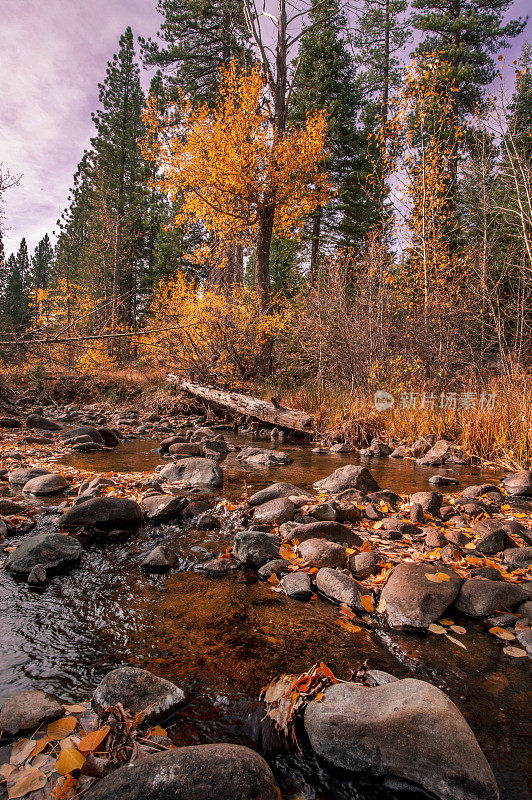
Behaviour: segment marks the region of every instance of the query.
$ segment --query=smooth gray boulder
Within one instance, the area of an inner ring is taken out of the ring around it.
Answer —
[[[351,556],[349,563],[350,571],[354,578],[362,580],[367,578],[374,574],[378,571],[380,563],[382,563],[382,556],[377,551],[366,551]]]
[[[520,568],[528,568],[532,563],[532,546],[526,546],[528,547],[515,548],[511,548],[503,552],[503,558],[504,564],[508,569],[512,570]]]
[[[344,603],[351,608],[361,611],[364,610],[360,600],[361,596],[370,594],[369,590],[357,582],[351,575],[332,568],[322,567],[316,575],[316,585],[319,591],[329,599],[334,602],[340,604]]]
[[[153,523],[165,522],[181,518],[188,504],[187,498],[178,497],[171,495],[155,494],[145,497],[141,502],[141,507],[143,511],[145,519]]]
[[[279,550],[281,543],[281,539],[273,534],[256,531],[241,531],[236,534],[233,544],[234,551],[237,559],[246,566],[256,568],[260,567],[268,562],[279,558]]]
[[[420,505],[424,512],[432,514],[438,512],[442,504],[443,496],[438,492],[428,491],[430,492],[420,492],[414,493],[411,497],[411,502],[412,504],[416,503]]]
[[[135,667],[128,666],[114,669],[105,676],[96,688],[93,694],[93,707],[100,713],[109,707],[119,703],[133,715],[142,711],[146,711],[142,722],[152,722],[166,717],[183,704],[185,697],[184,692],[172,682],[159,677],[148,671]]]
[[[282,577],[280,582],[288,597],[298,600],[308,600],[311,596],[312,593],[310,576],[306,572],[300,571],[289,573]]]
[[[511,609],[528,599],[528,593],[520,585],[498,580],[473,579],[465,580],[461,587],[455,602],[456,608],[469,616],[480,618],[491,615],[496,611],[503,611]]]
[[[38,467],[32,467],[30,468],[19,468],[8,473],[7,478],[11,484],[24,486],[29,480],[37,477],[51,474],[49,470]]]
[[[108,497],[94,497],[69,508],[57,521],[57,526],[61,528],[71,528],[86,527],[107,530],[132,530],[137,528],[142,524],[143,515],[141,507],[134,501],[128,498]]]
[[[23,489],[24,493],[32,494],[42,496],[60,494],[70,487],[69,483],[61,474],[51,474],[34,477],[24,484]]]
[[[64,709],[58,702],[41,691],[25,690],[8,697],[4,702],[0,711],[0,730],[14,736],[25,731],[31,730],[55,720],[64,715]]]
[[[26,420],[26,426],[27,428],[44,430],[57,431],[61,429],[61,425],[53,420],[37,414],[30,414]]]
[[[87,800],[180,800],[277,800],[278,796],[274,778],[266,761],[252,749],[232,744],[207,744],[179,748],[150,755],[142,760],[135,766],[123,766],[101,780],[86,795]]]
[[[311,494],[297,486],[289,483],[281,482],[277,482],[251,495],[248,502],[251,507],[261,505],[271,500],[283,497],[298,496],[307,496],[311,498]]]
[[[41,565],[47,571],[54,571],[73,564],[79,560],[82,554],[82,548],[78,541],[69,536],[57,533],[47,534],[42,533],[25,539],[14,551],[10,553],[5,563],[5,568],[17,575],[29,575],[34,567]]]
[[[62,432],[60,439],[65,442],[78,439],[81,437],[87,437],[90,441],[104,446],[105,442],[103,435],[94,427],[89,425],[82,425],[80,426],[76,426]]]
[[[505,491],[508,496],[517,496],[532,497],[532,470],[524,470],[505,477],[502,481],[502,486],[504,487]]]
[[[305,729],[315,753],[331,766],[354,773],[370,773],[374,776],[396,778],[421,787],[441,800],[497,800],[499,793],[493,773],[473,733],[458,709],[441,690],[423,681],[407,678],[369,687],[349,683],[337,684],[326,689],[322,702],[313,701],[306,708],[304,718]]]
[[[304,524],[295,524],[291,529],[287,538],[291,540],[296,538],[300,543],[308,539],[323,538],[333,541],[340,542],[344,542],[354,547],[360,547],[363,543],[363,539],[355,532],[346,526],[336,521],[318,521]]]
[[[199,486],[214,489],[221,487],[223,482],[223,472],[219,465],[211,459],[191,457],[177,460],[165,466],[158,475],[171,484],[182,482],[192,486]]]
[[[346,548],[338,543],[316,538],[312,538],[301,542],[298,547],[298,551],[301,558],[308,562],[313,566],[320,567],[340,567],[345,566],[347,557]]]
[[[237,459],[251,465],[264,466],[269,466],[284,465],[290,463],[292,460],[290,456],[284,452],[280,451],[251,447],[247,447],[239,452]]]
[[[288,497],[280,497],[282,498],[273,499],[261,505],[255,506],[253,516],[254,522],[261,525],[271,525],[275,524],[279,525],[292,519],[294,515],[295,507],[293,502]]]
[[[329,476],[315,483],[314,486],[316,489],[330,493],[337,493],[342,492],[348,489],[356,489],[365,493],[369,493],[379,491],[380,487],[370,471],[365,467],[351,465],[347,465],[336,470]]]
[[[458,595],[463,580],[454,571],[442,565],[435,566],[428,563],[419,564],[404,562],[397,565],[390,576],[381,593],[381,601],[385,600],[387,620],[392,628],[414,628],[423,629],[439,618]],[[439,572],[449,576],[449,580],[436,583],[427,578],[427,574],[434,575]]]

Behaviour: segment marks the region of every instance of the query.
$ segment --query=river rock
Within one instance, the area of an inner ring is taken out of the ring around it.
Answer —
[[[406,453],[406,446],[402,445],[400,445],[397,447],[391,452],[389,457],[392,458],[397,459],[401,459],[405,457]]]
[[[353,547],[360,547],[363,543],[363,539],[356,533],[346,526],[336,521],[318,521],[314,522],[294,525],[290,530],[288,539],[297,539],[300,543],[308,539],[325,538],[329,540],[348,544]]]
[[[437,474],[430,477],[428,482],[432,485],[436,486],[455,485],[459,483],[458,479],[445,475]]]
[[[305,496],[311,498],[312,495],[299,487],[289,483],[281,482],[277,482],[251,495],[248,502],[251,507],[261,505],[272,500],[284,497],[299,496]]]
[[[453,463],[466,465],[470,462],[470,458],[457,446],[446,440],[439,440],[434,445],[423,457],[417,459],[417,463],[424,465],[438,466],[444,463]]]
[[[344,603],[352,609],[363,610],[360,600],[361,596],[369,594],[369,590],[360,584],[349,574],[327,567],[322,567],[316,575],[316,585],[319,591],[334,602],[340,604]]]
[[[233,558],[228,558],[224,556],[222,556],[208,560],[197,565],[195,568],[206,573],[211,577],[221,577],[241,569],[242,567],[241,563]]]
[[[119,703],[133,715],[147,709],[143,722],[153,722],[169,715],[184,702],[185,698],[184,692],[172,682],[157,676],[146,670],[130,666],[114,669],[104,677],[95,690],[93,696],[93,705],[100,714],[107,708]]]
[[[507,476],[502,480],[502,484],[508,496],[519,496],[532,497],[532,470],[526,470]]]
[[[236,534],[233,544],[234,551],[237,559],[246,566],[257,568],[270,561],[279,558],[279,550],[281,543],[281,539],[273,534],[256,531],[241,531]]]
[[[331,567],[344,566],[347,558],[345,547],[335,542],[315,538],[304,540],[298,547],[299,555],[306,561],[317,567]]]
[[[527,543],[532,544],[532,531],[516,520],[501,518],[480,520],[471,527],[471,532],[477,535],[481,535],[485,538],[491,534],[494,534],[493,539],[488,538],[486,543],[488,547],[491,541],[494,547],[504,541],[506,548],[512,545],[507,537],[517,535],[524,539]],[[494,554],[501,551],[496,549],[491,553],[486,550],[480,550],[486,554]]]
[[[162,545],[156,547],[145,557],[141,563],[141,568],[147,572],[164,572],[177,565],[179,560],[176,554],[171,548]]]
[[[61,426],[53,420],[37,414],[30,414],[26,420],[26,426],[27,428],[44,430],[55,431],[61,430]]]
[[[52,495],[64,492],[70,485],[68,481],[60,474],[50,474],[35,477],[26,482],[23,487],[23,492],[36,495]]]
[[[8,498],[0,498],[0,515],[6,515],[4,516],[15,515],[24,515],[27,510],[27,506],[20,502],[14,501]]]
[[[22,428],[22,424],[21,421],[13,417],[0,417],[0,428],[15,429]]]
[[[5,564],[5,568],[18,575],[28,575],[36,565],[41,565],[48,571],[53,571],[67,566],[74,563],[80,559],[82,552],[82,547],[76,540],[69,536],[57,533],[47,534],[42,533],[25,539],[8,557]]]
[[[290,561],[280,558],[276,558],[262,565],[258,570],[258,576],[263,580],[268,580],[273,575],[279,575],[289,571]]]
[[[424,437],[421,437],[412,444],[411,449],[412,455],[416,458],[420,457],[424,455],[433,447],[436,442],[436,436],[432,434]]]
[[[286,574],[282,577],[280,582],[287,596],[293,599],[300,600],[308,600],[311,596],[312,593],[310,576],[306,572],[300,571],[299,571]]]
[[[145,497],[141,502],[141,506],[146,520],[153,523],[158,523],[165,522],[181,518],[187,506],[188,502],[186,498],[173,496],[174,495],[155,494]]]
[[[411,503],[418,503],[422,508],[424,512],[433,514],[439,511],[442,504],[443,496],[438,492],[417,492],[411,496]]]
[[[462,581],[456,573],[446,567],[424,563],[420,564],[404,562],[396,566],[382,590],[381,599],[385,601],[387,619],[390,626],[397,629],[411,628],[426,629],[428,625],[438,619],[458,595]],[[427,574],[434,575],[438,572],[445,573],[451,579],[447,582],[435,583],[426,577]]]
[[[398,539],[405,535],[411,536],[415,536],[420,533],[420,529],[406,520],[398,517],[390,517],[383,520],[379,533],[383,538]],[[396,534],[395,536],[391,534]]]
[[[171,446],[175,444],[183,444],[187,443],[186,437],[182,435],[173,435],[163,440],[159,445],[161,453],[168,453]]]
[[[306,513],[318,521],[335,521],[337,518],[337,513],[335,505],[333,502],[325,502],[309,506]]]
[[[8,481],[15,485],[25,485],[30,480],[36,477],[51,474],[49,470],[37,467],[32,467],[30,468],[20,468],[8,473]]]
[[[357,579],[363,580],[376,573],[382,560],[382,556],[377,551],[366,551],[351,556],[349,562],[349,566],[352,576]]]
[[[370,471],[365,467],[351,465],[347,465],[338,469],[329,476],[315,483],[314,486],[316,489],[331,493],[337,493],[342,492],[348,489],[357,489],[367,494],[371,492],[378,491],[380,488]]]
[[[165,752],[149,755],[134,766],[126,765],[99,781],[86,796],[87,800],[187,800],[277,800],[278,795],[273,776],[267,762],[251,749],[238,745],[217,743],[176,748]]]
[[[469,616],[480,618],[491,615],[498,610],[502,611],[513,608],[528,599],[527,592],[519,585],[506,582],[472,578],[464,581],[455,602],[456,608]]]
[[[368,687],[347,683],[337,684],[326,688],[322,702],[312,701],[306,708],[304,718],[305,729],[315,753],[331,766],[354,773],[368,772],[377,777],[394,777],[419,786],[441,800],[498,800],[498,789],[494,776],[471,730],[458,709],[442,691],[427,682],[409,678]]]
[[[491,484],[483,484],[479,485],[471,485],[465,488],[461,493],[462,497],[472,498],[476,498],[480,497],[485,494],[495,492],[501,494],[500,490],[495,485]]]
[[[57,521],[57,526],[61,528],[71,528],[86,527],[107,530],[113,529],[124,530],[130,530],[138,528],[142,524],[143,515],[141,507],[134,501],[128,498],[108,497],[94,497],[68,509]]]
[[[263,449],[252,447],[247,447],[239,452],[237,459],[251,465],[268,466],[284,465],[293,461],[289,455],[281,451]]]
[[[165,466],[158,475],[171,484],[182,482],[192,486],[198,486],[207,487],[213,489],[221,487],[223,482],[223,472],[219,465],[210,459],[192,457],[178,460]]]
[[[88,425],[80,425],[82,426],[77,426],[63,432],[60,437],[63,442],[67,443],[72,440],[77,440],[81,437],[87,437],[90,441],[104,446],[104,439],[102,435],[95,427]]]
[[[39,727],[60,718],[64,713],[63,707],[56,701],[40,691],[25,690],[8,697],[4,702],[0,711],[0,729],[13,736]]]
[[[262,525],[279,525],[292,519],[294,515],[295,507],[293,502],[288,497],[274,499],[255,507],[253,517],[255,523]]]
[[[504,549],[503,556],[503,560],[508,569],[512,570],[520,568],[528,568],[532,563],[532,546],[527,546],[527,547]]]
[[[177,456],[204,456],[204,450],[203,445],[193,442],[187,442],[183,443],[175,443],[170,445],[168,451],[171,454]]]

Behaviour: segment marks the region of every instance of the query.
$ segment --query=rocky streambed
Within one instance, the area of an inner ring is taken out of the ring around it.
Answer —
[[[471,467],[457,447],[428,439],[397,452],[402,443],[374,442],[365,454],[311,447],[265,432],[194,418],[139,415],[135,409],[49,408],[2,425],[0,510],[5,561],[1,579],[0,729],[0,754],[9,795],[25,770],[44,772],[46,783],[26,795],[50,791],[55,780],[91,797],[149,797],[161,775],[185,771],[188,784],[168,783],[165,796],[219,797],[219,782],[227,781],[228,797],[275,797],[275,782],[285,798],[400,798],[414,795],[456,798],[497,797],[526,798],[530,735],[529,713],[532,523],[527,498],[532,496],[531,473],[508,476]],[[142,683],[136,708],[131,690],[135,677],[128,673],[120,691],[101,704],[96,687],[127,665],[168,680],[180,703],[163,706],[156,720],[144,714],[127,741],[120,739],[125,723],[116,707],[134,715],[157,702]],[[13,741],[41,739],[51,721],[42,717],[8,731],[4,720],[29,705],[19,692],[48,692],[58,714],[76,717],[72,733],[44,744],[38,755],[13,756]],[[91,755],[107,750],[117,756],[95,776],[79,762],[84,736],[110,729]],[[55,768],[61,750],[74,750],[73,769],[62,775]],[[308,671],[316,663],[328,667],[316,692]],[[116,771],[126,758],[136,766],[123,783]],[[274,684],[269,695],[259,701],[260,689],[284,674],[293,677]],[[288,739],[282,732],[287,711],[294,711]],[[193,778],[204,773],[211,766],[201,792]]]

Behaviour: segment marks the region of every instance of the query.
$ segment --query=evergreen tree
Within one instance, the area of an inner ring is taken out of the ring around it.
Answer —
[[[193,100],[211,102],[215,99],[219,84],[220,70],[228,65],[231,60],[244,61],[246,57],[245,36],[241,33],[245,29],[242,3],[237,0],[158,0],[158,10],[163,19],[157,41],[140,39],[145,67],[159,67],[164,73],[170,95],[174,100],[178,90],[184,90]]]
[[[515,140],[517,147],[525,157],[530,157],[532,153],[532,46],[526,41],[523,46],[522,53],[517,66],[515,88],[509,110],[511,115],[509,123],[509,129]]]
[[[362,104],[361,87],[355,76],[354,64],[341,36],[346,23],[337,0],[312,0],[309,26],[301,41],[298,70],[292,98],[291,115],[294,120],[302,122],[309,112],[323,109],[327,112],[328,126],[326,145],[328,152],[326,167],[337,193],[324,209],[318,208],[312,218],[311,246],[311,270],[316,270],[322,233],[326,231],[332,241],[351,244],[361,239],[372,219],[375,209],[369,201],[364,188],[370,167],[367,157],[366,131],[361,127],[360,116]]]
[[[26,241],[23,237],[16,256],[12,254],[7,261],[7,283],[4,298],[3,318],[8,329],[22,330],[29,322],[29,305],[25,279],[28,275],[29,263]]]
[[[34,289],[46,289],[48,284],[51,272],[54,255],[54,252],[47,233],[36,246],[31,262],[31,281]]]
[[[0,308],[3,301],[4,296],[7,283],[8,274],[4,248],[3,239],[1,231],[0,232]]]

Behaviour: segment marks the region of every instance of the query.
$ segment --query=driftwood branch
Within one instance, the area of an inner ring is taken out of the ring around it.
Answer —
[[[225,392],[210,386],[204,386],[180,378],[173,374],[168,374],[167,381],[172,385],[188,393],[194,397],[212,404],[213,406],[251,417],[270,424],[275,425],[287,430],[296,431],[310,434],[312,430],[312,419],[310,415],[292,409],[288,409],[274,403],[232,392]]]

